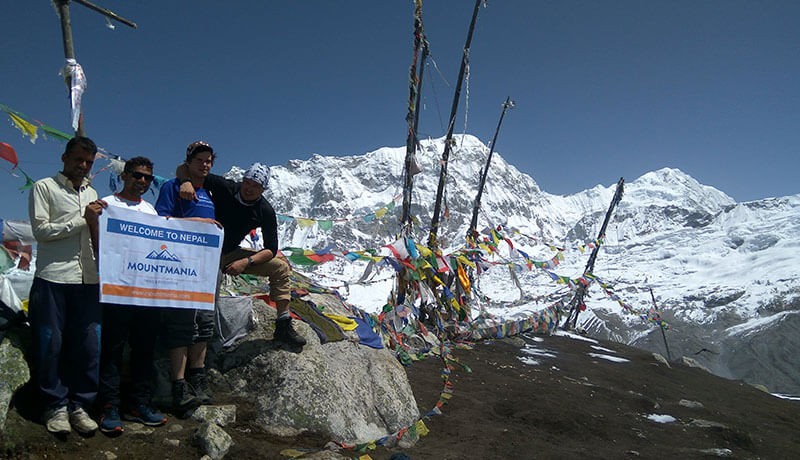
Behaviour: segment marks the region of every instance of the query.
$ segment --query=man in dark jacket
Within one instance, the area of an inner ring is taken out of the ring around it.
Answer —
[[[214,174],[208,174],[202,187],[209,191],[216,211],[216,220],[222,224],[225,232],[222,250],[221,267],[223,273],[235,276],[243,273],[268,277],[270,288],[270,297],[276,304],[277,316],[274,339],[294,348],[306,345],[306,340],[293,329],[289,309],[291,297],[290,277],[291,269],[285,261],[276,257],[278,250],[277,223],[276,213],[271,205],[263,196],[269,180],[269,167],[256,162],[245,173],[242,182],[238,183]],[[241,248],[240,243],[247,234],[258,227],[262,229],[264,249],[257,251]],[[192,182],[184,182],[179,190],[183,199],[191,199],[196,195]],[[178,168],[178,177],[182,177],[182,167]]]

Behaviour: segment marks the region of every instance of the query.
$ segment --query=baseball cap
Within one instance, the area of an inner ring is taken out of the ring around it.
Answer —
[[[186,159],[188,160],[196,154],[202,152],[207,151],[214,155],[214,151],[210,144],[204,141],[196,141],[191,143],[187,146],[186,153]]]

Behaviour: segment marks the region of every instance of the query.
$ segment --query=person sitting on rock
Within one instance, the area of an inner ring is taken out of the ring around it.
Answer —
[[[277,315],[274,339],[294,349],[300,348],[306,344],[306,339],[297,333],[292,326],[289,308],[291,298],[290,271],[288,263],[276,256],[278,251],[277,222],[276,214],[272,206],[263,195],[268,186],[269,176],[269,167],[256,162],[244,173],[242,182],[236,182],[214,174],[209,174],[201,186],[210,192],[216,211],[216,219],[222,224],[225,234],[222,248],[221,267],[223,273],[235,276],[243,273],[268,277],[270,289],[270,298],[276,303]],[[256,251],[239,247],[240,243],[249,232],[261,226],[264,249]],[[183,182],[180,188],[181,199],[196,199],[195,188],[192,182]],[[187,177],[186,165],[180,165],[177,172],[179,178]]]

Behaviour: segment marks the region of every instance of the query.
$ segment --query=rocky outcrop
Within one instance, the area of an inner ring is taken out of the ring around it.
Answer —
[[[219,350],[209,358],[221,370],[212,383],[254,403],[257,423],[270,433],[285,436],[308,430],[326,435],[337,441],[349,443],[363,442],[386,436],[414,422],[419,414],[405,371],[394,356],[387,349],[374,349],[358,344],[354,335],[345,340],[321,344],[317,336],[306,324],[294,321],[295,328],[309,341],[301,353],[296,353],[274,347],[270,341],[274,323],[274,311],[255,298],[255,330],[229,350]]]
[[[30,371],[23,352],[25,340],[23,339],[24,335],[20,330],[12,330],[0,343],[0,435],[4,431],[6,416],[11,400],[15,392],[25,384],[30,379]]]

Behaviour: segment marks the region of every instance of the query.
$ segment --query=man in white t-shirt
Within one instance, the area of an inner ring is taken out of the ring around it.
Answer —
[[[125,344],[130,344],[130,374],[131,378],[130,393],[126,395],[121,418],[152,426],[159,426],[167,422],[167,418],[151,405],[151,401],[155,377],[154,350],[160,323],[160,308],[102,303],[103,313],[103,323],[98,400],[104,410],[100,420],[100,430],[111,435],[120,435],[125,429],[120,416],[121,397],[120,390],[120,374]],[[158,215],[153,206],[140,197],[149,190],[153,180],[153,163],[146,157],[135,157],[126,162],[121,177],[124,184],[122,191],[102,198],[103,206],[115,206],[138,211],[153,215]]]

